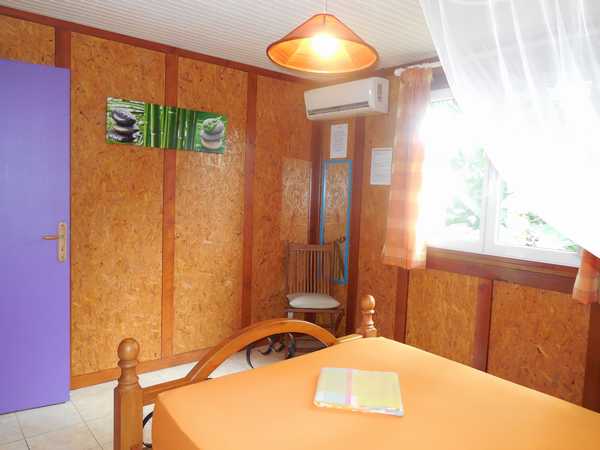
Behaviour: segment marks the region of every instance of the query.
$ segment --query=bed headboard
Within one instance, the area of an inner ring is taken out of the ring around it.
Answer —
[[[143,434],[142,416],[143,406],[154,403],[159,393],[206,380],[215,369],[228,358],[252,343],[275,334],[291,333],[306,334],[318,340],[326,346],[336,345],[360,338],[377,336],[377,331],[374,325],[375,301],[372,296],[368,295],[361,299],[361,323],[355,334],[337,338],[327,330],[315,324],[300,320],[279,318],[259,322],[242,329],[207,352],[196,364],[185,377],[175,380],[143,388],[139,384],[137,369],[140,346],[134,338],[127,338],[120,342],[117,350],[121,372],[114,394],[114,450],[139,450],[143,448],[142,438]]]

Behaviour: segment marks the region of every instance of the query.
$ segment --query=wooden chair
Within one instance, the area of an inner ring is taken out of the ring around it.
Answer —
[[[285,310],[289,319],[293,319],[295,314],[302,313],[306,319],[313,317],[318,313],[328,315],[330,319],[328,328],[335,336],[344,315],[344,309],[339,302],[331,296],[334,272],[334,244],[316,245],[290,243],[288,251],[287,280],[287,296],[288,304]]]

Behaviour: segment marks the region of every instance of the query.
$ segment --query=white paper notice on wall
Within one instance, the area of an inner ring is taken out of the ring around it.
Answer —
[[[391,185],[392,160],[392,148],[373,148],[372,151],[370,185]]]
[[[342,159],[347,157],[348,131],[348,123],[343,123],[341,124],[336,124],[331,126],[330,147],[330,159]]]

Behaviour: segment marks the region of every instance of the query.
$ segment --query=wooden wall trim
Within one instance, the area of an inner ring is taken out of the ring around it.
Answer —
[[[70,68],[71,50],[71,32],[67,30],[60,28],[55,28],[55,42],[54,40],[55,48],[55,66],[63,68]]]
[[[578,268],[528,261],[463,252],[434,248],[428,248],[427,255],[427,268],[463,274],[499,281],[505,281],[527,286],[566,293],[571,293]]]
[[[176,174],[176,150],[163,150],[163,222],[162,245],[162,272],[161,325],[161,351],[162,357],[170,357],[173,353],[173,342],[175,313],[174,300],[175,231]],[[165,104],[171,106],[177,106],[178,97],[178,56],[173,54],[167,54],[165,64]]]
[[[257,77],[256,73],[249,73],[247,81],[246,124],[246,142],[244,164],[244,202],[243,225],[243,261],[241,313],[241,324],[243,328],[251,324],[253,260],[253,205],[256,150],[257,114]]]
[[[588,336],[588,344],[586,358],[586,366],[584,382],[583,402],[583,406],[594,411],[600,412],[600,304],[593,304],[590,308],[590,318]]]
[[[488,279],[480,279],[478,287],[476,304],[474,342],[473,357],[473,367],[483,371],[487,371],[488,357],[492,311],[493,291],[493,281]]]
[[[313,80],[302,78],[296,76],[242,63],[213,56],[203,54],[183,49],[175,48],[173,51],[180,56],[230,68],[262,76],[304,84],[306,84],[308,88],[314,88],[320,86],[317,82]]]
[[[55,66],[61,68],[70,69],[71,63],[71,33],[65,30],[56,28],[54,31],[54,52]],[[72,272],[72,266],[69,258],[69,278],[70,282],[69,291],[69,325],[72,331],[71,322],[72,318],[71,307],[71,296],[73,279]],[[70,341],[69,348],[69,361],[71,365],[73,350],[73,334],[70,330],[69,337]],[[69,255],[71,255],[72,247],[70,247],[68,251]],[[72,217],[69,217],[69,224],[72,224]],[[70,215],[72,212],[72,206],[69,209]],[[71,245],[71,241],[69,238],[69,245]],[[68,83],[71,83],[70,78]]]
[[[408,307],[409,284],[410,276],[410,271],[403,268],[397,268],[396,310],[395,315],[394,338],[397,341],[402,342],[406,342],[406,330]]]
[[[320,240],[320,216],[322,163],[322,143],[323,125],[318,122],[313,122],[311,129],[311,150],[312,168],[311,183],[310,200],[309,223],[309,231],[308,242],[312,244],[318,244]]]
[[[154,360],[140,362],[137,367],[138,374],[162,369],[192,362],[197,361],[208,352],[210,348],[169,356]],[[121,368],[116,367],[86,374],[71,376],[70,389],[78,389],[84,387],[115,380],[119,377]],[[115,350],[115,360],[117,359],[116,348]]]
[[[361,221],[362,200],[364,161],[366,153],[365,148],[365,117],[358,117],[355,119],[354,136],[354,156],[352,176],[352,192],[350,226],[350,240],[348,276],[348,290],[346,320],[346,333],[352,333],[355,331],[355,319],[357,307],[359,264],[360,235]]]
[[[129,36],[122,34],[45,16],[8,7],[4,6],[0,6],[0,14],[11,17],[50,26],[72,32],[80,33],[127,44],[169,54],[175,54],[179,56],[197,60],[260,75],[283,80],[302,83],[312,86],[319,85],[315,81],[263,68],[191,51],[182,49],[159,43]]]

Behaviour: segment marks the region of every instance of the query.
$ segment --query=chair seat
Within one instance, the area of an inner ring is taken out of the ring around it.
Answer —
[[[290,307],[295,308],[324,309],[331,309],[340,307],[340,302],[334,298],[326,294],[308,293],[295,293],[287,295]]]

